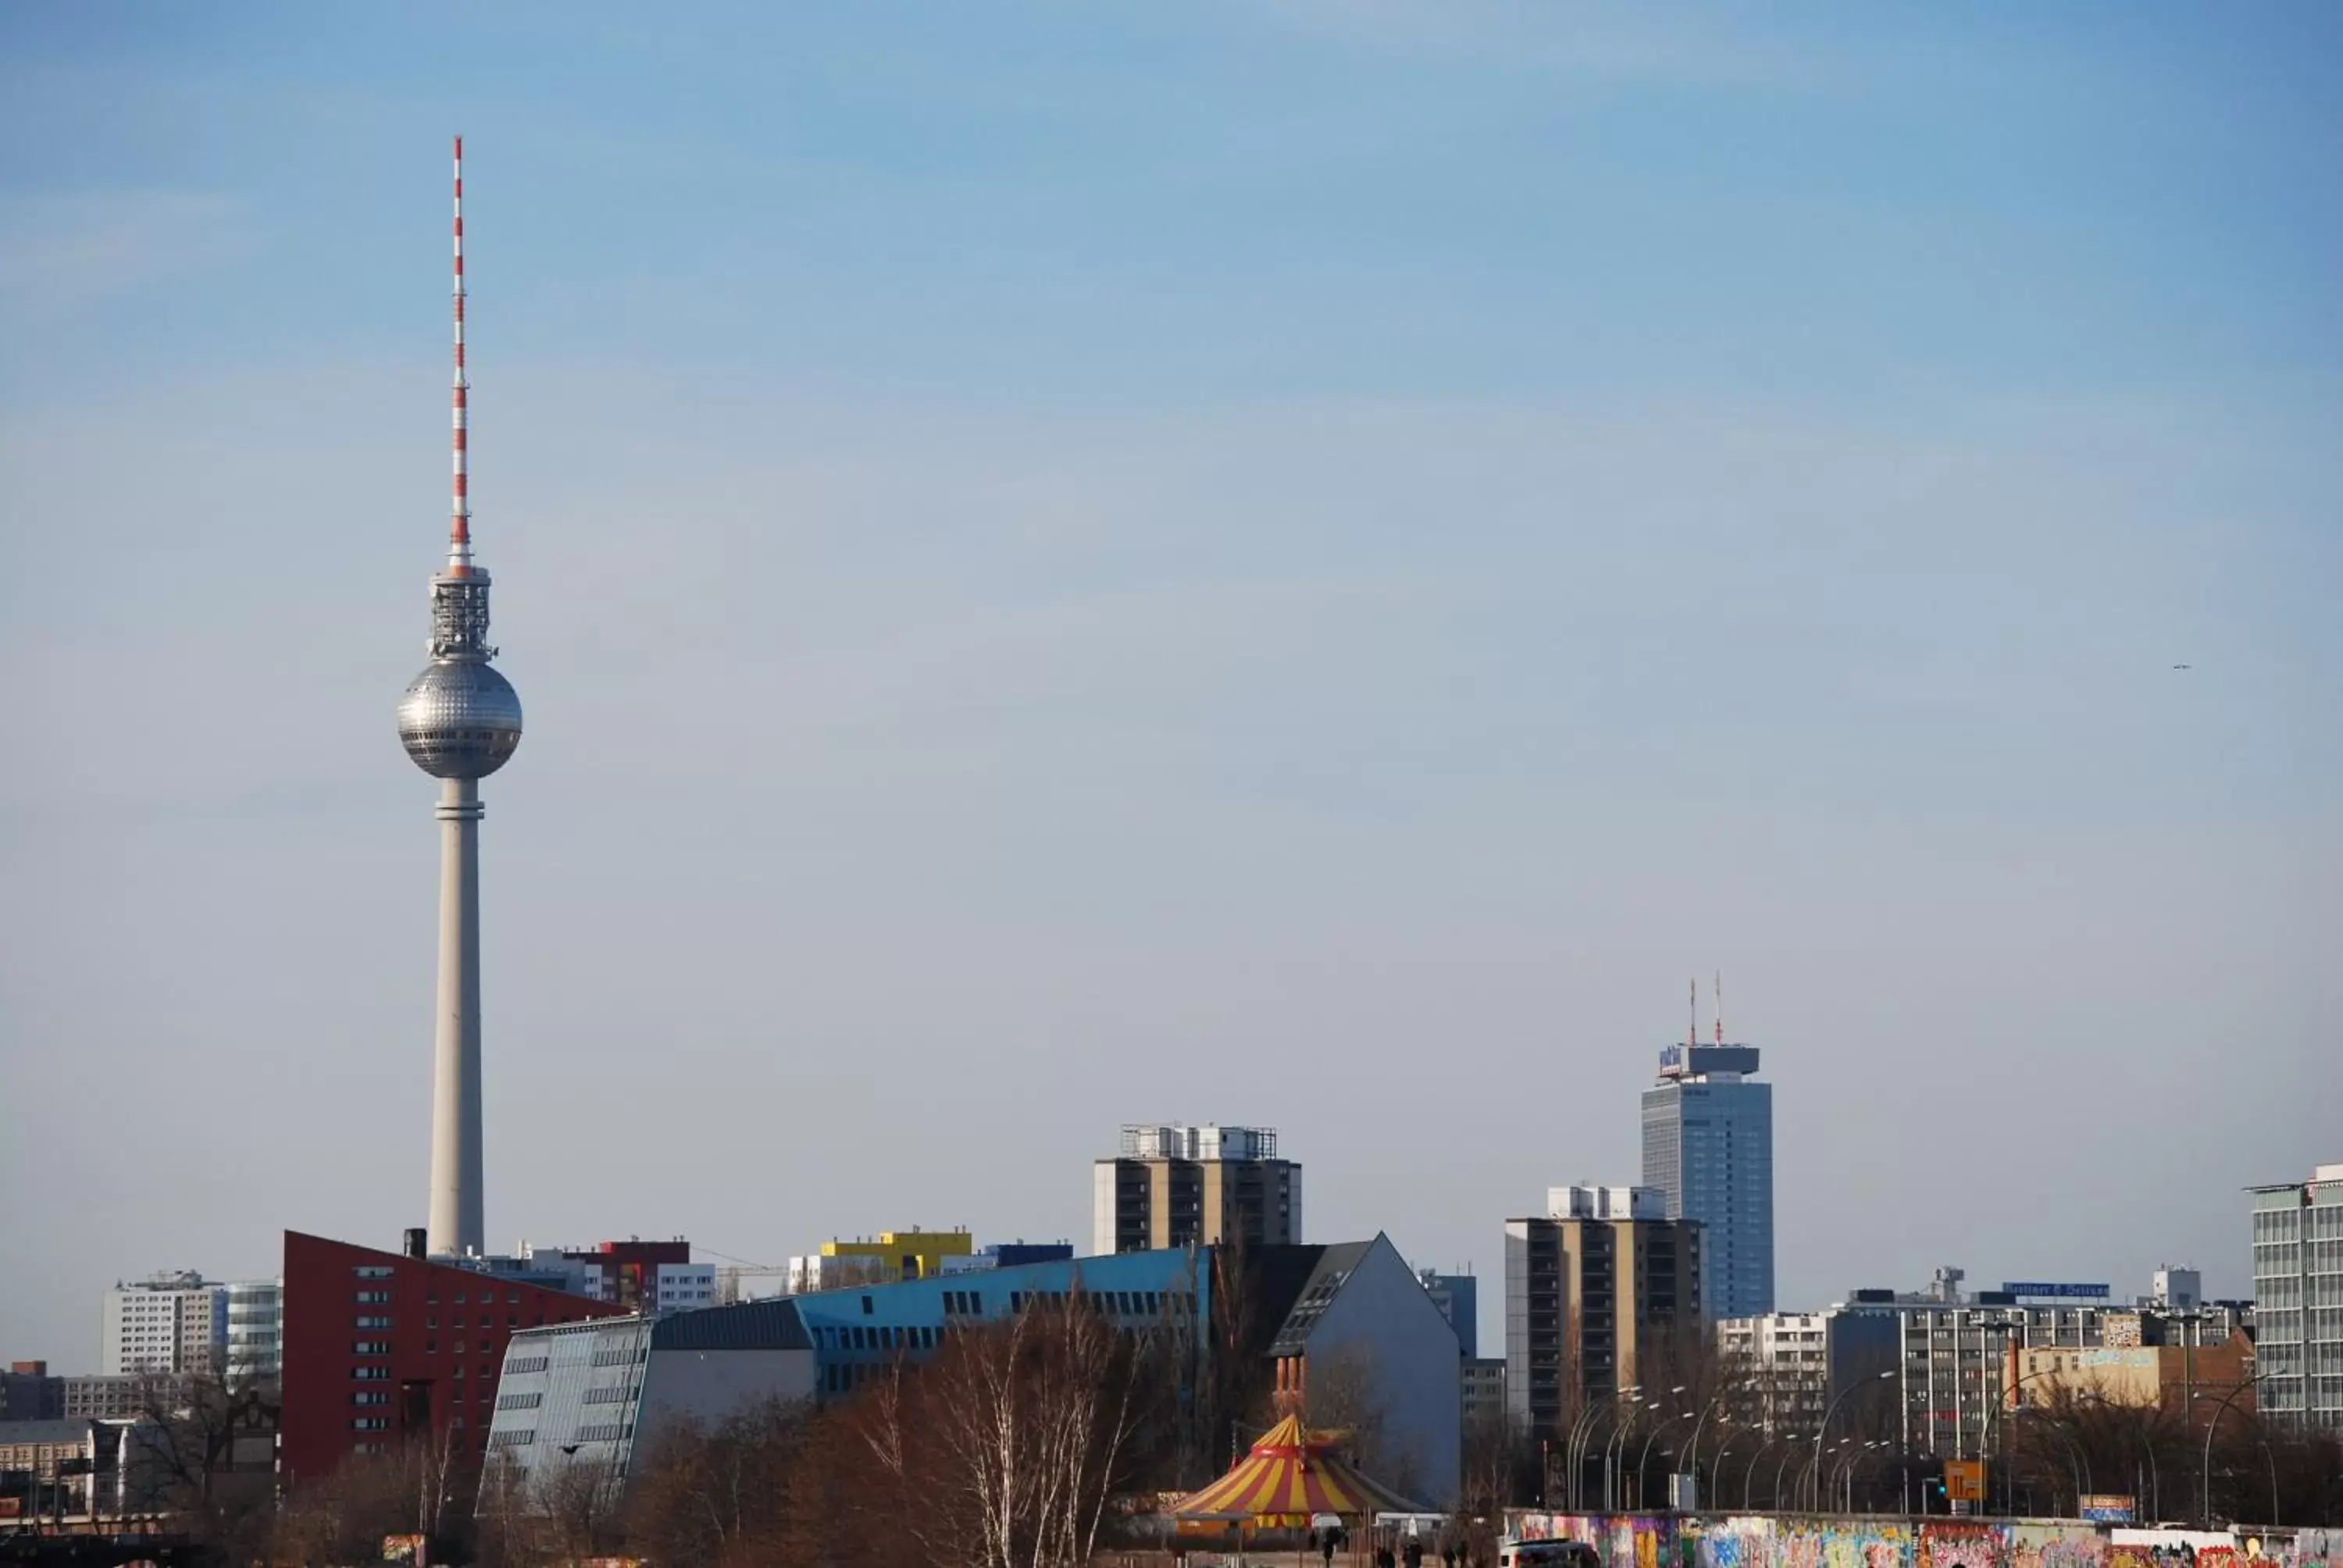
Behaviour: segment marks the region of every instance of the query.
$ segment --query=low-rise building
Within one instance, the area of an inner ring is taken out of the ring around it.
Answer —
[[[1965,1271],[1945,1266],[1926,1291],[1902,1294],[1888,1289],[1855,1290],[1844,1306],[1849,1312],[1876,1314],[1893,1324],[1896,1349],[1892,1380],[1896,1414],[1886,1423],[1912,1454],[1951,1457],[1983,1453],[1989,1428],[2001,1415],[2002,1392],[2012,1357],[2027,1349],[2094,1349],[2101,1347],[2112,1309],[2110,1289],[2105,1284],[2006,1284],[2000,1290],[1968,1292],[1962,1288]]]
[[[17,1361],[0,1375],[0,1422],[61,1420],[65,1418],[64,1378],[49,1373],[46,1361]]]
[[[2025,1347],[2014,1352],[2007,1365],[2003,1395],[2006,1406],[2056,1405],[2077,1399],[2178,1412],[2197,1426],[2217,1418],[2218,1404],[2197,1397],[2201,1392],[2235,1397],[2235,1407],[2251,1413],[2255,1407],[2255,1346],[2241,1333],[2225,1342],[2104,1345],[2096,1348]]]
[[[1078,1259],[1061,1258],[759,1300],[661,1318],[527,1329],[509,1339],[489,1439],[499,1507],[528,1493],[505,1482],[541,1479],[548,1467],[576,1462],[628,1483],[668,1421],[687,1415],[705,1422],[765,1396],[848,1399],[900,1362],[922,1362],[948,1344],[952,1329],[1009,1320],[1042,1305],[1083,1307],[1131,1336],[1159,1334],[1178,1399],[1190,1399],[1219,1353],[1212,1314],[1216,1279],[1237,1260],[1207,1249],[1172,1249]],[[1324,1414],[1371,1416],[1386,1439],[1390,1483],[1443,1503],[1454,1494],[1460,1450],[1461,1396],[1455,1336],[1386,1238],[1345,1246],[1246,1248],[1242,1256],[1250,1340],[1233,1348],[1257,1377],[1258,1391],[1296,1403],[1316,1387]]]
[[[1462,1424],[1468,1430],[1478,1423],[1500,1421],[1505,1419],[1505,1359],[1502,1357],[1473,1357],[1462,1360],[1460,1387]]]
[[[1842,1302],[1823,1312],[1766,1313],[1716,1321],[1716,1347],[1734,1401],[1734,1419],[1770,1435],[1810,1435],[1819,1427],[1834,1399],[1896,1365],[1898,1337],[1894,1316],[1874,1311],[1856,1311]]]
[[[85,1418],[0,1422],[0,1472],[23,1472],[30,1493],[22,1494],[21,1512],[35,1516],[79,1516],[88,1514],[100,1456],[100,1425]]]
[[[968,1231],[959,1229],[939,1232],[916,1230],[881,1232],[877,1238],[839,1239],[823,1241],[816,1253],[789,1258],[787,1293],[805,1294],[831,1290],[930,1278],[977,1267],[973,1238]]]

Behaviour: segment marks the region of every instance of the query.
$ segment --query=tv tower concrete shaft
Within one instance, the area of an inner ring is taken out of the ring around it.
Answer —
[[[459,1254],[485,1250],[478,871],[478,824],[484,812],[476,779],[444,779],[436,814],[440,825],[441,865],[435,1072],[427,1248],[433,1255]]]

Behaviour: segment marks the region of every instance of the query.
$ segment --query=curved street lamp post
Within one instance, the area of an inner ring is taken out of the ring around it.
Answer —
[[[2234,1386],[2223,1399],[2207,1425],[2200,1471],[2201,1517],[2203,1528],[2208,1531],[2213,1527],[2209,1487],[2209,1471],[2213,1440],[2220,1419],[2239,1394],[2275,1374],[2263,1372]],[[2207,1397],[2204,1392],[2198,1392],[2196,1397]]]
[[[1896,1370],[1890,1369],[1880,1372],[1874,1378],[1852,1383],[1833,1399],[1818,1426],[1814,1444],[1814,1466],[1818,1470],[1820,1466],[1824,1440],[1830,1421],[1839,1407],[1847,1398],[1869,1383],[1894,1379],[1896,1375]]]

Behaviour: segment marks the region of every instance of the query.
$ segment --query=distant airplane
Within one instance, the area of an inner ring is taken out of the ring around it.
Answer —
[[[2177,663],[2172,666],[2172,668],[2176,670],[2188,670],[2193,668],[2193,666],[2186,663]]]

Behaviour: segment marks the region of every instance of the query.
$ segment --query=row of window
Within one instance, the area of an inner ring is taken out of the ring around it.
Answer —
[[[844,1325],[815,1328],[811,1331],[819,1342],[827,1348],[840,1350],[931,1350],[937,1347],[941,1331],[932,1326]]]

